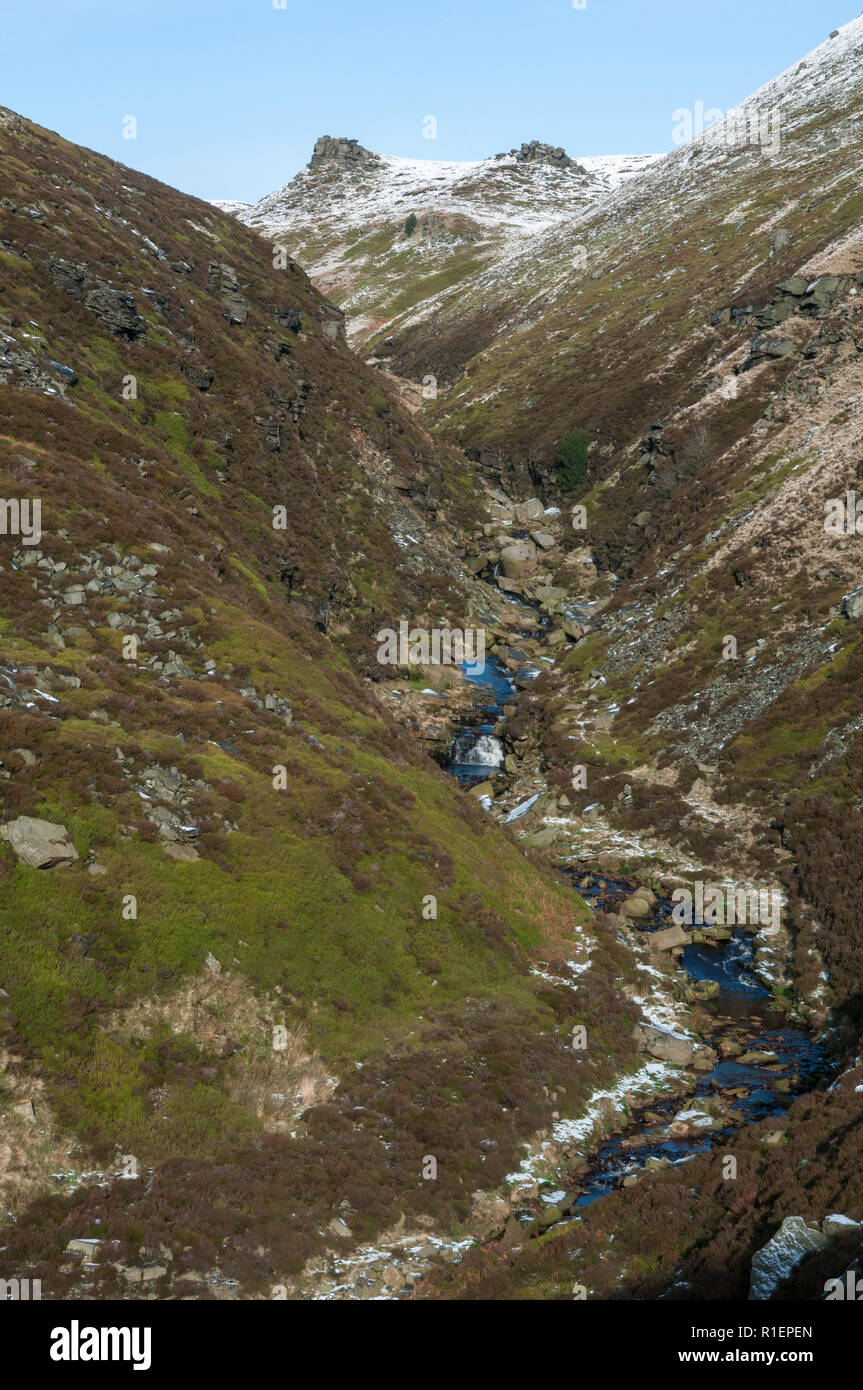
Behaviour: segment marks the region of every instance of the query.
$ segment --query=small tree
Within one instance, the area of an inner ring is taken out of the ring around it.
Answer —
[[[567,492],[571,492],[581,486],[586,477],[588,462],[588,448],[590,441],[587,431],[580,428],[568,430],[559,443],[555,460],[562,489]]]
[[[413,234],[418,224],[416,215],[412,212],[408,216],[404,225],[404,234],[406,238],[410,238]]]

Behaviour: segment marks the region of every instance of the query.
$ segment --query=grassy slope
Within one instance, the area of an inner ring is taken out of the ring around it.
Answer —
[[[572,997],[529,974],[530,959],[566,960],[587,914],[569,887],[530,863],[386,716],[355,674],[381,621],[465,611],[469,600],[454,580],[405,559],[391,533],[392,499],[367,460],[398,468],[439,513],[466,512],[464,463],[419,432],[381,392],[378,380],[320,328],[321,303],[300,269],[273,270],[267,245],[226,215],[8,115],[0,126],[0,311],[8,349],[70,365],[80,378],[63,399],[13,380],[1,388],[0,492],[43,499],[42,566],[5,536],[0,571],[4,668],[15,677],[3,710],[2,816],[37,815],[66,824],[82,859],[47,874],[0,853],[0,1016],[7,1059],[3,1132],[24,1148],[25,1124],[10,1109],[26,1093],[35,1096],[43,1170],[7,1169],[7,1200],[19,1217],[8,1259],[41,1262],[56,1294],[71,1286],[56,1264],[68,1235],[108,1231],[131,1256],[140,1244],[174,1246],[186,1266],[220,1262],[250,1289],[297,1270],[346,1194],[361,1211],[354,1224],[366,1236],[402,1210],[431,1211],[444,1226],[465,1215],[471,1191],[500,1180],[551,1108],[542,1086],[565,1088],[567,1113],[630,1058],[629,1021],[609,986],[628,960],[610,951],[582,1008],[602,1045],[587,1059],[562,1046],[574,1012]],[[116,1153],[134,1154],[146,1179],[25,1206],[65,1135],[109,1168]],[[126,343],[50,280],[47,262],[60,255],[133,296],[147,337]],[[181,818],[198,824],[195,863],[167,858],[139,790],[153,765],[177,770],[190,796]],[[302,1121],[270,1098],[325,1072],[346,1083]],[[210,260],[231,265],[250,307],[246,323],[228,325]],[[95,562],[136,566],[133,555],[158,570],[140,596],[114,592]],[[272,1026],[283,1022],[297,1043],[293,1062],[273,1060]],[[436,1153],[443,1175],[433,1191],[420,1180],[418,1154]],[[293,723],[260,706],[264,694],[291,701]],[[61,602],[69,584],[95,582],[82,607]],[[189,668],[165,675],[147,664],[172,652]],[[274,310],[300,310],[300,334],[280,328]],[[186,365],[215,373],[207,392],[189,383]],[[210,1022],[189,1024],[187,981]],[[139,635],[138,661],[122,659],[122,634]],[[268,446],[266,420],[280,417],[280,449]],[[208,951],[223,965],[218,987],[203,967]],[[287,531],[269,524],[276,504],[288,506]],[[437,921],[421,917],[426,894],[438,896]],[[95,1276],[103,1294],[116,1288],[108,1265]],[[126,375],[137,377],[137,401],[121,397]],[[287,790],[272,787],[275,765],[287,768]],[[137,919],[123,916],[126,894],[137,898]],[[328,635],[314,621],[332,600]],[[497,1146],[488,1163],[479,1138]]]

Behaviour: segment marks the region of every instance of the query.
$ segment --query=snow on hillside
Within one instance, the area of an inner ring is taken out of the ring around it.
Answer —
[[[587,173],[571,168],[557,168],[541,162],[518,162],[514,156],[498,156],[483,160],[454,162],[412,159],[381,154],[378,166],[333,177],[305,168],[284,186],[252,205],[216,199],[214,205],[271,234],[286,233],[306,224],[365,225],[402,219],[413,211],[467,216],[482,227],[497,228],[505,225],[515,233],[531,234],[554,224],[571,205],[581,206],[639,173],[660,155],[597,156],[578,160]]]

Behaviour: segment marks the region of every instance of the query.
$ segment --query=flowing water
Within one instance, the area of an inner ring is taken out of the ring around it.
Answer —
[[[721,1056],[710,1070],[698,1073],[695,1089],[688,1095],[657,1099],[632,1116],[625,1133],[603,1142],[596,1150],[588,1169],[566,1180],[567,1191],[578,1193],[567,1209],[589,1205],[653,1159],[678,1164],[715,1145],[728,1141],[740,1123],[775,1117],[780,1127],[782,1115],[796,1096],[812,1088],[830,1069],[825,1049],[805,1030],[792,1024],[755,973],[751,935],[738,928],[729,940],[710,944],[691,943],[684,948],[681,964],[694,982],[715,981],[719,992],[698,1004],[713,1025],[700,1037]],[[517,693],[512,676],[496,658],[487,657],[483,673],[464,667],[467,680],[479,686],[489,699],[455,735],[447,768],[462,784],[483,781],[503,760],[503,746],[492,731],[503,713],[502,706]],[[585,868],[570,877],[591,907],[614,911],[632,890],[633,884]],[[724,1112],[710,1129],[699,1128],[697,1118],[678,1124],[679,1134],[668,1133],[676,1114],[700,1111],[706,1102],[724,1095]],[[631,925],[645,934],[672,925],[671,901],[660,900],[648,919]],[[740,1048],[738,1055],[721,1055],[723,1040]],[[772,1054],[768,1060],[739,1061],[748,1053]]]

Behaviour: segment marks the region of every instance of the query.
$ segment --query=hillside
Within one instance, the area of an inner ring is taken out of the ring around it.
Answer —
[[[427,311],[427,305],[468,282],[517,248],[524,253],[540,234],[571,219],[650,164],[652,156],[615,156],[572,159],[561,149],[533,140],[510,152],[479,161],[453,162],[409,159],[369,152],[355,141],[321,137],[309,163],[290,182],[253,205],[224,201],[216,204],[271,241],[283,244],[302,264],[316,285],[345,310],[349,339],[360,349],[371,339]]]
[[[479,1191],[496,1186],[555,1108],[571,1113],[634,1056],[630,1022],[610,983],[633,968],[631,951],[616,945],[589,967],[593,988],[576,1006],[605,1044],[587,1057],[565,1046],[575,1007],[565,962],[589,957],[595,930],[569,884],[513,844],[387,711],[373,637],[380,625],[494,618],[495,596],[461,567],[448,528],[477,514],[462,456],[431,441],[346,346],[340,316],[293,261],[276,270],[257,235],[226,215],[3,111],[0,115],[0,480],[3,484],[0,855],[0,1186],[14,1223],[3,1229],[4,1272],[43,1278],[46,1297],[257,1296],[297,1279],[329,1241],[343,1253],[400,1219],[429,1238],[468,1220]],[[17,524],[25,503],[41,505],[41,526]],[[438,1178],[423,1176],[426,1155],[435,1156]]]
[[[201,203],[0,109],[0,1182],[4,1268],[42,1278],[52,1298],[573,1300],[822,1300],[828,1279],[863,1268],[863,589],[857,495],[863,475],[862,18],[848,24],[711,129],[665,156],[578,161],[539,141],[469,166],[403,160],[325,135],[304,172],[257,205]],[[486,677],[380,655],[380,633],[478,628],[488,641]],[[702,912],[709,884],[729,896],[728,920]],[[41,503],[39,535],[22,524],[24,500]],[[671,903],[701,891],[683,926]]]
[[[526,257],[518,252],[461,289],[458,302],[443,296],[396,336],[395,370],[416,380],[428,371],[449,384],[423,414],[442,437],[461,442],[487,479],[514,494],[532,487],[543,502],[586,509],[541,557],[553,574],[548,600],[570,610],[572,646],[534,689],[535,719],[542,729],[529,780],[568,790],[577,810],[543,818],[560,854],[644,856],[657,868],[727,882],[776,881],[786,896],[781,935],[757,948],[778,993],[793,987],[810,1017],[825,1022],[846,1063],[834,1085],[797,1101],[773,1131],[755,1126],[733,1143],[741,1184],[725,1183],[714,1154],[696,1156],[683,1179],[670,1171],[600,1204],[553,1241],[527,1245],[502,1267],[488,1250],[470,1257],[433,1291],[450,1296],[567,1298],[574,1273],[600,1298],[747,1298],[753,1254],[786,1218],[820,1223],[834,1210],[860,1219],[861,1039],[863,761],[863,612],[856,499],[861,473],[863,364],[860,129],[863,118],[863,20],[856,20],[751,98],[744,110],[782,113],[779,148],[743,146],[721,131],[686,144],[584,213],[573,229],[549,231]],[[555,457],[560,441],[570,428],[583,427],[591,440],[585,477],[566,489]],[[776,1297],[819,1298],[836,1252],[826,1250],[803,1264]],[[573,246],[588,247],[588,269],[572,275]],[[859,1234],[848,1231],[847,1260],[859,1270]],[[587,767],[584,790],[569,791],[573,763]],[[514,591],[538,592],[529,573]]]
[[[785,906],[779,936],[754,939],[760,976],[830,1040],[840,1078],[794,1101],[782,1121],[751,1126],[734,1139],[742,1185],[723,1183],[714,1154],[695,1156],[683,1180],[673,1169],[635,1182],[544,1240],[481,1248],[424,1287],[425,1296],[567,1298],[575,1276],[600,1297],[745,1298],[755,1252],[788,1216],[821,1223],[835,1211],[863,1219],[860,1168],[863,941],[860,848],[863,841],[861,584],[855,507],[863,454],[860,422],[863,264],[860,135],[863,118],[863,19],[847,25],[709,130],[545,227],[500,242],[493,257],[359,333],[365,354],[416,387],[431,375],[438,387],[417,416],[437,438],[464,449],[493,498],[488,522],[471,533],[469,567],[510,596],[539,604],[554,625],[554,667],[535,681],[503,731],[508,766],[490,796],[490,814],[503,818],[532,795],[531,829],[557,859],[686,884],[694,879],[780,886]],[[575,428],[590,439],[585,474],[566,480],[558,463],[561,440]],[[809,1261],[781,1296],[817,1297],[831,1264],[827,1252]],[[376,276],[387,277],[392,247],[380,246]],[[534,512],[518,500],[536,494]]]

